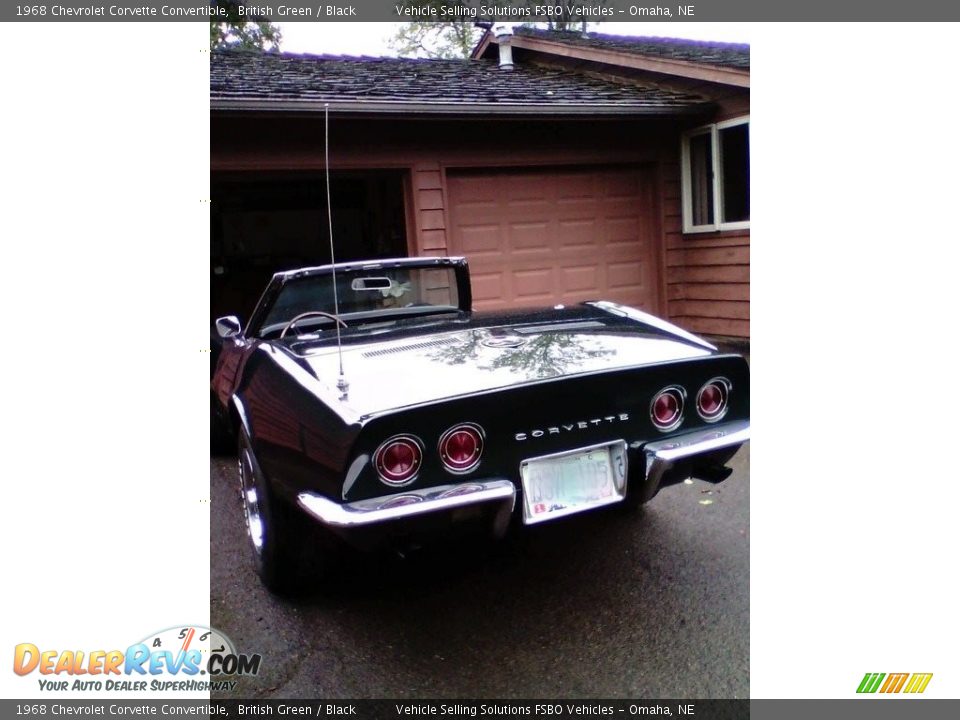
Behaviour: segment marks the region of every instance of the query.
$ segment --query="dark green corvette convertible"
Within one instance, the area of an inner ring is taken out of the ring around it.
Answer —
[[[242,496],[249,535],[260,577],[271,590],[282,592],[295,586],[306,552],[332,553],[338,540],[362,546],[440,535],[462,525],[481,526],[502,537],[511,525],[550,522],[607,505],[645,503],[661,489],[692,476],[716,483],[730,475],[725,464],[749,437],[749,370],[743,357],[719,353],[711,344],[669,323],[629,307],[601,301],[566,307],[495,314],[472,312],[468,266],[463,258],[409,258],[308,268],[275,274],[244,329],[235,316],[218,319],[216,329],[225,342],[213,378],[215,430],[236,443]]]

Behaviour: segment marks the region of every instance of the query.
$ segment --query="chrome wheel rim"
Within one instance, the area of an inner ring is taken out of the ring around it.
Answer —
[[[263,544],[263,526],[258,494],[254,477],[253,467],[249,449],[242,447],[238,460],[241,490],[241,496],[248,536],[255,552],[259,557]]]

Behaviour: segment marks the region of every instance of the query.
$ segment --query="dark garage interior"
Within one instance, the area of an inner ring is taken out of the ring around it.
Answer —
[[[298,267],[328,264],[330,259],[325,183],[322,173],[300,173],[212,174],[211,181],[211,318],[232,314],[246,320],[273,273]],[[357,171],[331,173],[331,199],[335,253],[338,262],[408,255],[403,171]]]

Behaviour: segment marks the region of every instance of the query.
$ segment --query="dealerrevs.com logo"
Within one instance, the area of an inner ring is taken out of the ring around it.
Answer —
[[[232,691],[236,685],[234,676],[259,674],[262,655],[238,653],[230,639],[215,629],[194,625],[172,627],[153,633],[121,650],[69,650],[43,649],[32,643],[21,643],[15,646],[13,669],[18,676],[38,675],[39,689],[45,691],[201,691]]]
[[[874,693],[891,694],[899,693],[912,694],[923,693],[933,676],[933,673],[871,673],[867,672],[864,676],[855,692],[870,694]]]

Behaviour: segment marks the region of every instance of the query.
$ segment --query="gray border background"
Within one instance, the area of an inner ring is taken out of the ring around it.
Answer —
[[[601,10],[607,15],[590,14],[584,18],[592,22],[613,21],[701,21],[743,22],[748,21],[939,21],[960,20],[960,3],[947,3],[942,0],[912,0],[908,3],[889,0],[805,0],[793,3],[773,2],[769,0],[701,0],[690,4],[637,0],[581,0],[581,5]],[[54,22],[196,22],[209,20],[210,3],[179,0],[112,0],[106,3],[95,0],[59,0],[50,2],[0,4],[0,21]],[[397,6],[418,5],[417,0],[250,0],[262,11],[262,18],[274,21],[398,21],[431,19],[423,16],[405,16],[397,12]],[[557,4],[550,0],[452,0],[447,4],[476,9],[476,16],[437,17],[436,19],[489,19],[515,22],[545,21],[547,16],[534,16],[532,8]],[[179,17],[168,14],[171,8],[190,10],[193,17]],[[308,10],[309,18],[284,12],[280,8]],[[658,9],[671,13],[639,15],[637,9]],[[337,8],[352,15],[330,15],[326,8]],[[680,15],[680,7],[692,8],[692,15]],[[121,9],[138,9],[138,15],[122,13]],[[527,9],[531,14],[516,14],[510,9]]]

